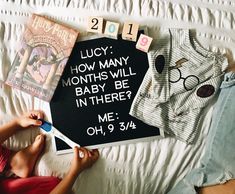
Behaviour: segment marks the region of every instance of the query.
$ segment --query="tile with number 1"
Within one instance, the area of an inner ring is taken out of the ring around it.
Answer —
[[[136,41],[139,27],[139,24],[138,23],[130,22],[125,22],[123,28],[122,35],[122,39],[127,40],[134,41],[134,42]]]

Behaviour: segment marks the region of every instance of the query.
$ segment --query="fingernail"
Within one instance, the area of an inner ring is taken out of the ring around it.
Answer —
[[[40,125],[42,125],[42,121],[38,120],[37,119],[37,124]]]
[[[85,155],[84,154],[82,151],[79,151],[79,156],[80,158],[84,158]]]

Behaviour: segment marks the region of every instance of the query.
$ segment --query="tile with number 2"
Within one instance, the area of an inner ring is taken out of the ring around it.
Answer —
[[[87,30],[89,32],[98,33],[102,34],[100,33],[103,33],[103,27],[104,19],[100,17],[89,17],[88,19],[88,23]]]

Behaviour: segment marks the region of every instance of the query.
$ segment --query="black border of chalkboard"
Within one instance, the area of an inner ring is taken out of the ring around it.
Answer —
[[[113,133],[112,136],[107,136],[102,139],[102,143],[97,143],[92,137],[91,140],[93,143],[86,144],[83,143],[84,137],[80,139],[74,138],[75,134],[73,133],[69,134],[67,130],[73,128],[72,122],[79,121],[79,118],[72,119],[73,115],[68,114],[74,110],[71,106],[71,100],[68,100],[72,93],[70,88],[70,92],[64,90],[61,85],[61,80],[69,75],[70,69],[70,65],[74,65],[74,62],[81,60],[77,53],[80,49],[93,48],[97,47],[97,45],[101,46],[106,45],[112,45],[116,50],[112,51],[115,53],[118,53],[120,56],[124,54],[136,54],[136,55],[131,62],[131,67],[133,67],[135,72],[139,72],[137,73],[142,75],[137,78],[133,78],[129,81],[132,88],[131,100],[127,101],[119,102],[114,106],[115,112],[122,111],[123,107],[128,111],[135,96],[148,68],[148,63],[147,54],[143,52],[136,49],[135,46],[136,42],[122,40],[120,34],[117,40],[111,39],[104,37],[82,41],[76,43],[57,88],[53,97],[50,104],[51,111],[53,124],[60,130],[73,140],[85,147],[90,148],[96,148],[108,146],[119,145],[136,142],[137,141],[144,141],[153,139],[158,138],[164,136],[158,128],[150,126],[135,118],[129,115],[129,114],[124,117],[126,118],[120,118],[125,122],[132,120],[140,126],[139,130],[141,130],[137,136],[133,137],[133,133],[130,132],[125,134],[120,140],[117,140],[118,132],[117,134]],[[70,152],[71,150],[67,145],[57,138],[53,140],[53,144],[58,154]],[[78,113],[83,116],[83,120],[89,121],[93,112],[92,107],[90,108],[88,107],[84,113]],[[102,109],[110,109],[110,104],[102,104],[102,106],[97,107],[97,112],[102,112]],[[60,110],[62,105],[65,107],[70,107],[71,110],[67,110],[67,114],[64,115]],[[65,116],[70,122],[65,125]],[[139,31],[138,36],[143,32],[144,31]],[[78,127],[82,124],[78,122]],[[107,140],[107,137],[112,139]],[[144,62],[146,64],[141,64]]]

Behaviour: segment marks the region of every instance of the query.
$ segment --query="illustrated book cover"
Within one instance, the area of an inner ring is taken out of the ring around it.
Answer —
[[[53,95],[64,69],[69,57],[78,35],[78,31],[68,27],[62,24],[55,22],[44,17],[39,15],[33,14],[26,24],[24,34],[23,32],[21,43],[7,78],[6,84],[30,94],[41,99],[49,102]]]
[[[129,143],[138,141],[148,141],[151,139],[161,138],[163,135],[158,128],[148,125],[141,121],[129,115],[131,104],[149,67],[148,62],[147,54],[135,48],[136,42],[123,40],[119,34],[118,40],[107,38],[97,38],[76,42],[73,50],[64,71],[54,95],[50,103],[50,108],[53,125],[69,138],[73,141],[82,146],[89,148],[96,148]],[[62,154],[68,152],[72,150],[62,141],[57,138],[53,138],[53,144],[57,154]]]

